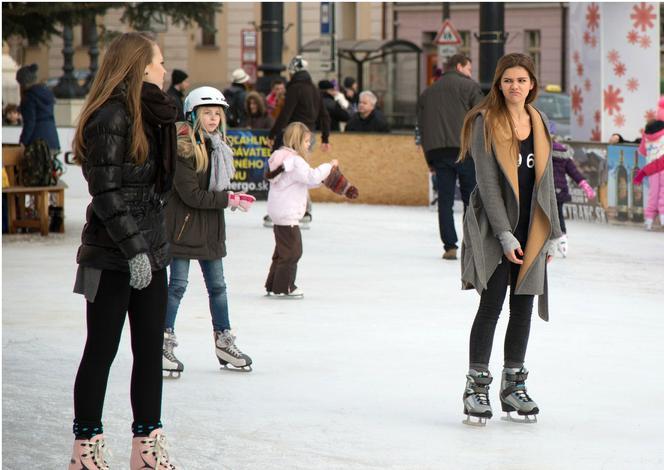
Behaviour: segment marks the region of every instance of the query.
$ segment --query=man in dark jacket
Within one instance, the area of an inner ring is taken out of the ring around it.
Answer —
[[[52,154],[58,154],[60,146],[54,115],[55,96],[47,86],[38,82],[37,75],[38,67],[36,63],[19,68],[16,74],[16,79],[20,86],[21,94],[20,112],[23,120],[23,128],[18,142],[26,147],[38,139],[45,140]]]
[[[319,91],[312,81],[310,74],[307,70],[308,64],[301,56],[296,56],[291,61],[288,67],[291,78],[286,87],[286,96],[284,105],[268,136],[270,140],[275,141],[275,148],[280,145],[284,128],[290,123],[298,121],[303,123],[313,132],[316,128],[316,124],[319,124],[322,134],[322,150],[327,151],[329,147],[330,117],[322,101]]]
[[[185,119],[183,108],[184,100],[184,94],[189,87],[188,75],[183,71],[175,68],[172,73],[171,85],[167,91],[167,94],[173,98],[176,104],[178,112],[176,120],[182,123]]]
[[[390,130],[386,119],[380,110],[376,109],[377,97],[370,91],[364,91],[359,94],[358,112],[352,116],[347,125],[345,131],[348,132],[361,132],[386,133]]]
[[[223,91],[224,96],[229,104],[229,107],[225,108],[228,127],[240,127],[246,120],[245,103],[247,92],[247,87],[250,77],[241,67],[233,71],[232,76],[232,81],[231,86]]]
[[[471,79],[472,65],[470,59],[460,53],[451,57],[446,65],[446,71],[442,77],[424,91],[419,98],[417,106],[417,121],[426,160],[430,170],[436,174],[438,193],[438,210],[440,234],[444,247],[443,259],[456,260],[457,244],[458,240],[454,224],[453,211],[454,198],[457,176],[459,181],[464,208],[468,205],[470,195],[476,184],[473,160],[467,157],[462,163],[456,163],[460,147],[461,130],[466,113],[484,98],[479,85]]]
[[[350,105],[341,92],[335,90],[334,85],[328,80],[320,80],[318,86],[320,90],[322,102],[330,116],[330,131],[340,131],[340,122],[347,122],[351,117],[346,109]]]

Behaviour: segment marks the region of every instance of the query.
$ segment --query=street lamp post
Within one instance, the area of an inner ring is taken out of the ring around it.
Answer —
[[[79,85],[77,80],[73,73],[74,68],[73,63],[74,48],[73,47],[73,29],[70,23],[63,26],[63,34],[64,46],[62,51],[64,58],[63,75],[53,90],[54,94],[57,98],[71,99],[72,98],[79,98],[85,96],[85,90]]]
[[[93,16],[90,24],[88,40],[89,48],[89,54],[90,60],[89,73],[84,86],[86,92],[90,92],[89,91],[96,75],[98,68],[98,58],[99,54],[98,41],[98,35],[96,21],[95,17]]]
[[[258,90],[264,93],[269,93],[271,83],[273,79],[279,77],[281,73],[285,68],[281,61],[283,45],[283,2],[265,2],[261,4],[261,42],[262,64],[257,68],[264,73],[257,81],[256,85]]]
[[[479,78],[480,80],[480,85],[484,93],[489,93],[494,72],[498,61],[504,54],[504,45],[507,35],[504,30],[504,2],[480,2],[480,33],[476,36],[480,45]]]

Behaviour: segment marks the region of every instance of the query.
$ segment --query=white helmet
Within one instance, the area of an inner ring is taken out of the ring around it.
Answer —
[[[204,86],[192,90],[187,96],[184,102],[184,109],[185,117],[189,119],[196,107],[204,105],[211,106],[221,106],[227,108],[229,106],[222,92],[213,87],[208,86]]]

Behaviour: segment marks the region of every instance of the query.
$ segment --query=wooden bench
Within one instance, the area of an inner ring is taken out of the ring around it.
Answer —
[[[64,234],[64,213],[65,201],[64,192],[67,187],[66,183],[59,181],[57,185],[53,186],[27,187],[21,185],[17,166],[23,152],[20,146],[2,144],[2,162],[8,178],[9,186],[2,189],[2,193],[7,195],[8,211],[8,233],[16,233],[18,228],[33,229],[38,229],[43,237],[49,234],[49,196],[53,193],[56,206],[62,208],[62,221],[58,231]],[[26,196],[34,196],[34,212],[28,210],[26,206]]]

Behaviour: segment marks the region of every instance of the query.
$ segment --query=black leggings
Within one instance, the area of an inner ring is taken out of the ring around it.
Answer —
[[[563,208],[564,202],[562,202],[558,201],[557,203],[560,226],[560,227],[563,234],[566,234],[566,230],[565,219],[563,213]]]
[[[166,268],[153,273],[152,281],[147,288],[140,290],[129,287],[129,273],[106,270],[102,272],[98,291],[94,303],[87,302],[87,338],[83,355],[76,378],[74,389],[75,424],[74,431],[77,437],[89,437],[95,433],[90,429],[101,428],[102,411],[110,368],[118,349],[127,311],[130,325],[133,365],[131,379],[131,402],[135,429],[143,427],[157,427],[160,420],[162,392],[162,360],[163,332],[167,300],[167,281]]]
[[[471,369],[487,370],[490,358],[496,325],[504,302],[508,285],[510,285],[510,294],[509,299],[510,315],[505,338],[504,349],[504,367],[519,367],[523,366],[528,342],[534,297],[533,295],[517,295],[513,293],[519,271],[519,265],[511,263],[505,257],[497,267],[489,281],[487,287],[482,293],[479,307],[471,331],[469,352]]]

